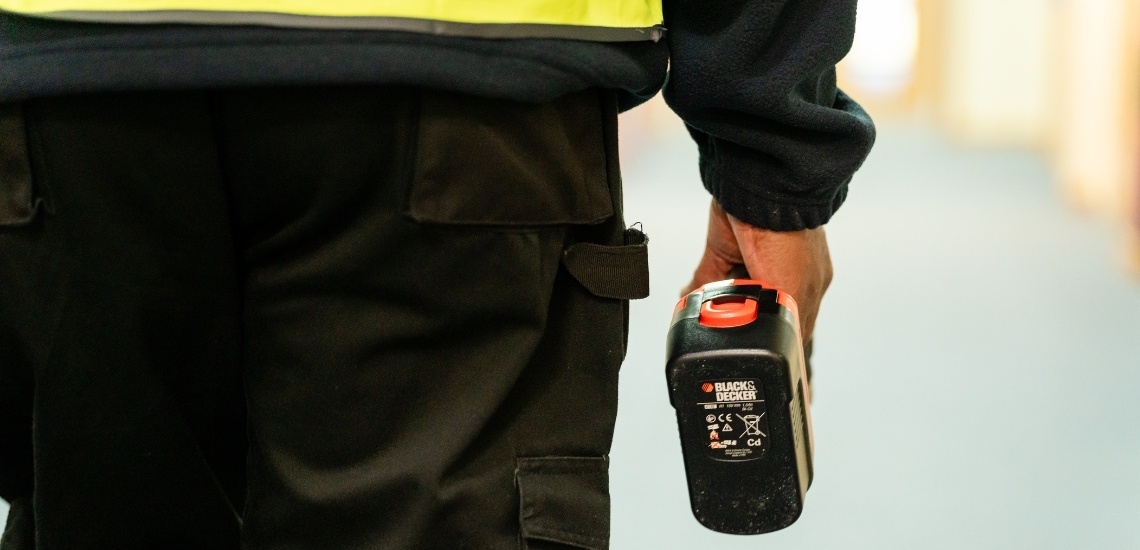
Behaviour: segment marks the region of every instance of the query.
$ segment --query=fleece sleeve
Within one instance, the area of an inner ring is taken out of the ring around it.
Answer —
[[[781,232],[817,227],[827,222],[846,197],[848,183],[871,149],[875,134],[873,123],[861,107],[836,87],[835,64],[849,51],[853,37],[857,0],[665,0],[665,23],[671,58],[669,79],[665,89],[665,100],[686,123],[700,151],[700,170],[704,185],[727,212],[753,225]]]

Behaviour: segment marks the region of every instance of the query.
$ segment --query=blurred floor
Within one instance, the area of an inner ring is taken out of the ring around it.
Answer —
[[[1042,158],[1028,153],[959,150],[920,129],[885,126],[871,158],[855,178],[847,204],[827,228],[837,274],[817,328],[814,416],[817,451],[816,476],[801,520],[784,531],[752,538],[721,535],[704,530],[690,516],[678,441],[663,374],[664,338],[677,292],[687,281],[702,249],[707,198],[698,182],[694,147],[682,133],[630,155],[625,164],[628,220],[643,222],[651,238],[652,298],[634,304],[629,354],[623,372],[620,414],[613,454],[613,546],[616,550],[709,548],[980,549],[1140,548],[1140,283],[1127,280],[1112,262],[1116,234],[1067,210],[1061,204]]]
[[[651,237],[653,297],[634,304],[629,355],[623,371],[621,410],[613,454],[613,549],[618,550],[712,548],[979,549],[1140,548],[1140,302],[1140,285],[1126,280],[1111,260],[1115,236],[1106,228],[1070,213],[1059,204],[1043,160],[1031,154],[957,150],[922,130],[886,126],[870,160],[856,178],[848,203],[828,228],[837,274],[817,330],[815,422],[817,450],[816,478],[802,520],[782,532],[756,537],[734,537],[705,531],[690,517],[673,412],[667,401],[663,371],[663,342],[673,303],[696,262],[703,242],[707,196],[697,182],[695,149],[683,132],[672,131],[655,146],[631,154],[625,163],[628,220],[643,222]]]

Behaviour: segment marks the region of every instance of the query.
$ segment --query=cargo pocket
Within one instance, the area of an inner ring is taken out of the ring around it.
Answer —
[[[42,200],[34,192],[25,121],[22,106],[18,104],[0,104],[0,228],[25,226],[32,222],[41,208]]]
[[[520,547],[524,550],[571,549],[604,550],[608,548],[610,525],[610,499],[608,491],[608,457],[551,457],[547,458],[522,458],[517,460],[516,477],[520,502]]]
[[[503,227],[533,227],[599,223],[615,215],[608,182],[601,101],[597,90],[585,90],[539,105],[431,91],[421,91],[407,169],[409,176],[405,213],[418,222]]]

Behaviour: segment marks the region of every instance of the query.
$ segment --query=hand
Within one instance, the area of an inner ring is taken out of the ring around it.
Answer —
[[[714,200],[711,205],[706,249],[690,283],[682,294],[686,294],[706,283],[731,278],[729,273],[735,266],[744,265],[751,278],[791,295],[798,307],[804,345],[809,345],[822,298],[832,279],[833,273],[824,228],[789,232],[778,232],[758,228],[728,215]]]

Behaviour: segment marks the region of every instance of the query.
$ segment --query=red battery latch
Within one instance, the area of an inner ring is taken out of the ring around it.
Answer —
[[[703,303],[701,307],[699,321],[701,325],[713,328],[728,328],[746,325],[757,319],[758,305],[756,300],[742,296],[727,295],[714,298]]]

